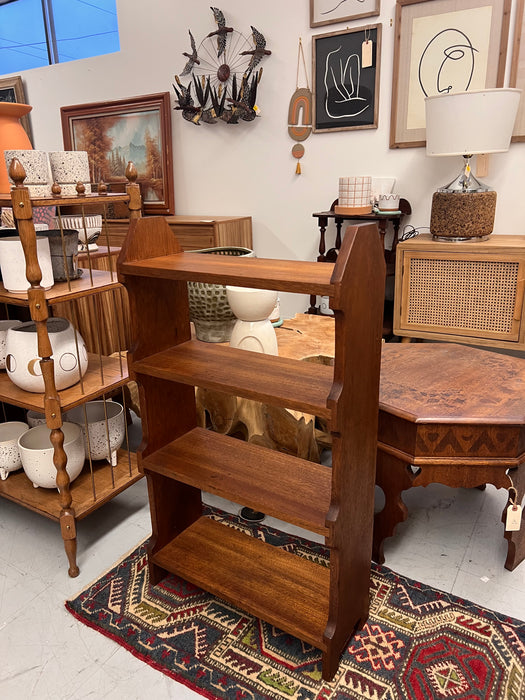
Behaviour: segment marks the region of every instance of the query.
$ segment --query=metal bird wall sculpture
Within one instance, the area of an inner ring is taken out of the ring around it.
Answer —
[[[214,124],[220,121],[230,124],[253,121],[260,111],[256,103],[257,90],[262,76],[262,67],[256,68],[265,57],[272,54],[266,47],[266,40],[262,33],[251,25],[251,35],[248,39],[235,29],[227,25],[225,15],[218,7],[210,7],[218,29],[207,34],[198,47],[191,31],[189,31],[191,51],[181,53],[187,60],[180,75],[175,75],[173,86],[177,100],[176,110],[180,110],[184,119],[196,125],[203,123]],[[182,84],[181,77],[186,77],[190,80],[187,85]]]

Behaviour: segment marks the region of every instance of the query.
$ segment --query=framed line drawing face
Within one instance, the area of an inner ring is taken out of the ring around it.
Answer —
[[[380,0],[310,0],[310,26],[315,27],[349,21],[355,19],[360,19],[365,17],[376,16],[380,15]]]
[[[460,4],[455,0],[396,0],[396,38],[394,50],[390,148],[425,146],[425,97],[445,93],[497,87],[503,86],[511,0],[463,0]]]
[[[378,122],[379,83],[381,48],[381,24],[378,24],[319,35],[312,37],[313,73],[314,90],[313,94],[314,132],[373,128],[377,128]]]
[[[128,161],[132,161],[137,169],[145,214],[173,214],[174,208],[171,122],[170,94],[166,92],[111,102],[61,107],[62,130],[65,150],[87,150],[92,182],[97,183],[102,181],[118,191],[126,182],[125,171]]]

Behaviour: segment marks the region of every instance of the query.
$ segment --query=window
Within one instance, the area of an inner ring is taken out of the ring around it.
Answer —
[[[11,73],[61,62],[65,62],[119,51],[119,42],[116,0],[8,0],[0,0],[0,75]]]

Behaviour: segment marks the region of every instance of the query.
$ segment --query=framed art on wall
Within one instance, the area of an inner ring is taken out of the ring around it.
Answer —
[[[503,86],[511,0],[452,0],[396,0],[396,33],[394,55],[390,138],[390,148],[425,146],[425,97],[447,92],[458,92]]]
[[[6,78],[0,78],[0,102],[6,102],[27,104],[21,76],[13,76]],[[24,115],[20,120],[21,123],[32,143],[32,138],[29,115]]]
[[[381,46],[381,24],[312,36],[313,75],[314,91],[313,96],[314,132],[320,132],[355,129],[377,128],[378,120],[379,85]]]
[[[122,100],[61,107],[61,114],[64,148],[68,150],[88,151],[92,183],[104,182],[113,189],[120,189],[126,182],[125,171],[128,161],[132,161],[136,167],[144,206],[144,214],[174,214],[173,168],[170,96],[165,92]]]
[[[512,58],[510,78],[510,87],[515,87],[521,89],[522,93],[514,130],[512,140],[514,142],[521,141],[525,141],[525,35],[525,0],[518,0]]]
[[[380,0],[310,0],[310,26],[315,27],[353,20],[371,16],[378,16],[380,13]]]

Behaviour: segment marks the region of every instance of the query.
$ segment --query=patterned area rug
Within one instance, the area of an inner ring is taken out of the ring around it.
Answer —
[[[370,618],[363,629],[352,638],[332,683],[320,679],[320,651],[218,599],[173,575],[150,590],[144,544],[65,606],[78,619],[129,649],[135,656],[206,697],[233,700],[344,700],[351,697],[372,700],[475,700],[523,700],[525,696],[525,624],[401,576],[384,567],[372,567]],[[207,515],[291,552],[327,564],[326,548],[277,531],[263,525],[249,525],[228,514],[208,508]]]

